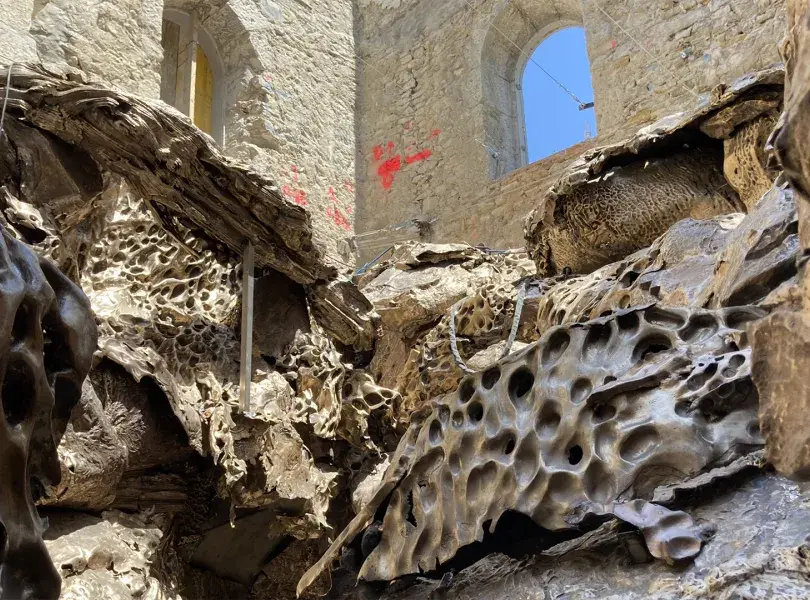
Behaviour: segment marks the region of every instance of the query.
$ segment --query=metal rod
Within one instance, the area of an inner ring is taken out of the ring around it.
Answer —
[[[252,377],[252,346],[254,309],[254,248],[251,242],[248,242],[243,258],[243,279],[241,325],[241,355],[240,378],[240,403],[244,412],[250,412],[250,389]]]

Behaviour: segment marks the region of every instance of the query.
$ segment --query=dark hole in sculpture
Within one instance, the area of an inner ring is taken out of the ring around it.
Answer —
[[[593,407],[593,422],[596,424],[602,423],[615,417],[617,410],[614,406],[605,404],[599,404]]]
[[[408,509],[406,519],[409,523],[415,527],[417,526],[416,518],[413,511],[414,503],[414,497],[413,490],[410,490],[407,496]]]
[[[474,385],[471,379],[467,378],[461,382],[459,389],[459,394],[460,402],[463,404],[469,401],[472,397],[475,391]]]
[[[516,444],[514,437],[510,436],[506,443],[504,450],[505,455],[509,455],[514,451]]]
[[[633,330],[637,328],[639,324],[639,316],[635,313],[631,312],[618,316],[616,320],[618,325],[620,329],[625,330]]]
[[[571,447],[568,451],[568,462],[572,465],[576,465],[580,463],[583,457],[583,451],[582,446],[576,445]]]
[[[484,410],[482,405],[478,402],[474,402],[469,406],[468,410],[468,414],[471,421],[477,423],[481,421],[483,417]]]
[[[2,402],[3,410],[6,420],[10,426],[14,427],[25,421],[30,412],[31,403],[35,400],[36,396],[33,384],[33,378],[26,363],[21,359],[12,359],[8,364],[2,386]]]
[[[25,304],[21,304],[16,312],[14,321],[12,327],[12,337],[11,342],[13,347],[28,337],[29,329],[29,310]]]
[[[47,237],[47,232],[35,227],[30,227],[25,224],[18,221],[14,223],[14,227],[23,237],[25,242],[34,245],[43,242]]]
[[[623,287],[627,288],[631,287],[634,282],[639,278],[640,274],[634,271],[629,271],[623,275],[620,282]]]
[[[671,341],[665,336],[651,336],[640,341],[634,350],[633,357],[635,361],[640,362],[644,360],[651,355],[667,351],[671,349],[672,347]]]
[[[529,369],[522,367],[513,373],[510,378],[508,389],[511,400],[516,404],[522,404],[522,400],[529,394],[534,384],[534,375]]]
[[[50,378],[61,371],[71,368],[72,364],[71,353],[70,349],[64,337],[55,324],[47,322],[50,320],[46,317],[43,321],[45,335],[43,352],[44,354],[44,366],[49,379],[49,383],[53,386],[53,382]]]
[[[498,367],[487,370],[482,377],[482,384],[487,390],[492,389],[499,380],[501,375],[500,369],[496,368]]]

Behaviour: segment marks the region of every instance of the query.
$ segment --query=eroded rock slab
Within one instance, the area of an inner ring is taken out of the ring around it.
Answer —
[[[543,197],[526,222],[527,247],[536,263],[539,275],[548,276],[568,271],[583,275],[625,256],[649,244],[675,222],[686,217],[703,219],[752,207],[772,182],[773,174],[766,169],[765,139],[781,108],[784,73],[777,67],[743,77],[728,86],[718,86],[695,111],[667,117],[643,129],[626,141],[590,151],[572,165]]]
[[[459,549],[483,538],[486,526],[492,532],[505,511],[518,511],[548,530],[570,529],[575,508],[584,503],[598,505],[645,496],[666,480],[672,482],[725,462],[761,443],[757,418],[756,394],[750,379],[750,355],[746,334],[747,324],[764,316],[758,309],[741,307],[716,311],[665,308],[654,305],[625,311],[582,324],[552,328],[537,342],[481,373],[464,378],[457,392],[436,400],[416,416],[396,451],[381,488],[316,566],[302,579],[299,589],[305,589],[337,556],[340,549],[362,531],[386,504],[379,544],[370,549],[359,573],[363,579],[389,581],[405,575],[430,571],[454,557]]]
[[[601,598],[608,600],[681,600],[751,598],[804,598],[808,596],[809,550],[806,544],[808,513],[807,494],[788,481],[772,475],[759,475],[740,485],[704,496],[689,512],[700,521],[714,523],[715,534],[692,564],[675,569],[638,553],[640,535],[612,526],[559,546],[538,557],[518,558],[499,554],[490,556],[455,574],[447,585],[424,579],[399,591],[394,586],[377,596],[381,600],[413,600],[425,598],[492,600],[567,598],[574,600]],[[360,594],[344,596],[359,600]]]

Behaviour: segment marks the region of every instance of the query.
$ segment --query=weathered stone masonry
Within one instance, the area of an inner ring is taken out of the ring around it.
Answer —
[[[358,13],[359,52],[358,233],[379,229],[413,217],[434,221],[431,227],[433,241],[460,240],[497,247],[522,246],[522,220],[561,169],[590,145],[613,142],[664,115],[693,105],[714,86],[779,60],[778,43],[784,32],[784,2],[764,0],[740,3],[727,0],[647,1],[601,0],[534,2],[523,0],[454,0],[440,3],[363,0]],[[599,136],[570,151],[561,153],[522,169],[516,79],[521,52],[499,32],[507,33],[517,46],[529,53],[545,36],[571,24],[585,27],[592,70]],[[361,259],[376,254],[380,246],[361,251]]]
[[[224,150],[277,182],[286,197],[311,209],[318,236],[333,257],[346,262],[337,251],[342,239],[352,236],[354,216],[354,117],[355,71],[352,4],[349,0],[323,2],[228,0],[25,0],[2,0],[0,8],[12,18],[2,25],[13,30],[9,44],[0,43],[2,62],[39,62],[51,70],[152,98],[161,97],[162,25],[164,8],[195,15],[196,20],[214,42],[222,68],[220,103],[225,118]]]

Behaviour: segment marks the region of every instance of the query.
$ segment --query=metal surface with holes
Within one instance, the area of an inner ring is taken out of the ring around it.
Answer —
[[[430,570],[452,558],[461,547],[483,538],[485,524],[492,530],[506,510],[519,511],[550,531],[570,528],[575,509],[583,504],[600,505],[648,497],[659,484],[678,481],[711,465],[721,464],[762,443],[758,430],[756,393],[750,380],[750,353],[744,326],[763,315],[758,309],[743,307],[716,311],[667,308],[655,305],[624,311],[585,323],[552,328],[537,342],[482,373],[464,378],[456,392],[434,402],[432,407],[417,417],[402,440],[380,490],[319,563],[302,579],[301,587],[307,586],[368,523],[387,500],[380,544],[368,555],[359,574],[365,580],[391,580],[404,575]]]

